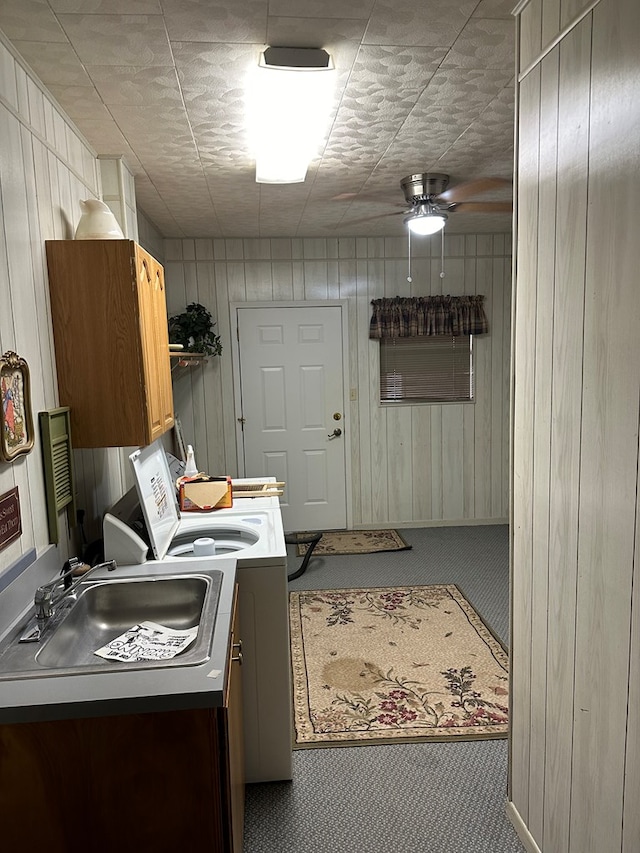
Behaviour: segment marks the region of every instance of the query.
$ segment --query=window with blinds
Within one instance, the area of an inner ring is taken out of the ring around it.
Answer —
[[[380,400],[385,403],[402,402],[456,402],[473,400],[472,336],[420,336],[416,337],[385,339],[380,340]]]

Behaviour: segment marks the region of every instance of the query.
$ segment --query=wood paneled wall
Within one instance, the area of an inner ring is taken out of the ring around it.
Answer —
[[[640,7],[636,0],[604,0],[588,3],[537,0],[520,7],[521,73],[518,88],[517,228],[514,345],[512,568],[512,718],[509,811],[528,848],[546,853],[629,853],[640,850],[640,664],[640,599],[636,571],[639,553],[638,450],[640,390],[640,289],[638,285],[636,236],[640,226],[640,110],[638,106]]]
[[[34,546],[39,552],[49,543],[37,412],[58,406],[57,384],[44,247],[46,239],[66,239],[72,237],[81,214],[79,199],[99,196],[101,188],[98,164],[95,154],[39,82],[22,63],[0,33],[0,353],[14,349],[29,363],[36,442],[33,451],[9,464],[0,461],[0,494],[18,485],[22,511],[22,537],[0,552],[0,573]],[[119,453],[112,451],[76,451],[75,458],[80,507],[85,509],[88,536],[99,535],[101,512],[122,493],[123,485]],[[61,516],[60,562],[80,546],[78,539],[70,543],[64,515]],[[87,357],[100,358],[100,353],[87,353]]]
[[[511,285],[511,239],[507,234],[448,235],[445,240],[445,279],[441,279],[441,237],[413,239],[412,284],[408,283],[407,241],[401,238],[166,240],[164,253],[169,314],[179,313],[191,301],[201,302],[212,312],[224,344],[223,358],[210,360],[206,367],[174,370],[174,399],[187,441],[196,447],[198,462],[212,473],[236,474],[236,416],[232,382],[230,302],[259,301],[347,300],[349,321],[349,384],[346,416],[352,439],[351,526],[505,522],[508,512],[508,436]],[[368,340],[371,299],[383,296],[433,294],[485,293],[491,334],[474,338],[476,393],[475,404],[421,405],[382,408],[378,402],[379,344]]]

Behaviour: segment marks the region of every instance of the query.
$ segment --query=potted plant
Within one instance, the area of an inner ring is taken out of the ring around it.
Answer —
[[[194,302],[187,305],[186,310],[182,313],[169,318],[168,326],[170,343],[183,345],[185,351],[212,356],[220,355],[222,351],[221,338],[213,332],[215,324],[210,313],[203,305]]]

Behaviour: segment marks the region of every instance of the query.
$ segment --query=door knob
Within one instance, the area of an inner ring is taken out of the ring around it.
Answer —
[[[334,438],[339,437],[342,435],[342,430],[339,428],[335,428],[332,433],[327,436],[330,440]]]

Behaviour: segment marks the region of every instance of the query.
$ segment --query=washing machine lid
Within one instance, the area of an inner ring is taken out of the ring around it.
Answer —
[[[175,486],[171,477],[165,452],[160,442],[156,442],[133,453],[129,456],[133,467],[140,506],[142,510],[155,560],[162,560],[166,555],[170,544],[178,529],[180,517]]]

